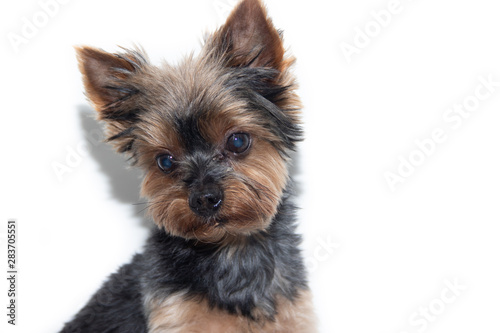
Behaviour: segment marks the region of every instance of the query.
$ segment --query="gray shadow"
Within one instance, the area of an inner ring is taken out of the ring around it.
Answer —
[[[302,183],[297,180],[299,177],[296,176],[303,174],[302,173],[301,167],[299,162],[301,158],[301,146],[299,145],[298,149],[290,154],[291,159],[291,163],[289,167],[289,172],[291,180],[291,187],[296,198],[300,199],[304,188]]]
[[[128,205],[133,205],[134,209],[134,215],[141,219],[143,226],[151,227],[151,223],[144,218],[145,200],[140,198],[140,189],[142,174],[137,168],[130,167],[130,164],[125,157],[115,152],[110,144],[106,143],[103,127],[95,118],[95,111],[89,106],[80,104],[77,108],[80,115],[81,126],[83,130],[85,138],[89,145],[89,155],[97,161],[100,167],[100,171],[107,176],[110,184],[111,194],[118,201]]]

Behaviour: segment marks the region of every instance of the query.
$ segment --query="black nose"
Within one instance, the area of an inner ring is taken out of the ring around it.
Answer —
[[[209,217],[214,215],[218,211],[222,204],[223,197],[223,193],[219,188],[215,187],[211,187],[196,191],[192,191],[189,198],[189,205],[192,211],[198,215],[204,217]]]

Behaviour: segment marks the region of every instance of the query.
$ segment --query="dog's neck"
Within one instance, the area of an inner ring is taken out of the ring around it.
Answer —
[[[155,297],[162,298],[180,290],[185,292],[186,297],[203,297],[211,305],[235,314],[239,314],[252,318],[258,316],[274,317],[276,298],[283,297],[293,300],[299,290],[306,288],[305,270],[302,263],[299,247],[301,239],[295,232],[294,205],[288,202],[286,195],[267,231],[246,236],[244,241],[226,243],[222,246],[202,243],[171,236],[160,230],[155,231],[144,254],[146,263],[145,267],[154,267],[144,274],[143,285],[146,290],[155,290]]]

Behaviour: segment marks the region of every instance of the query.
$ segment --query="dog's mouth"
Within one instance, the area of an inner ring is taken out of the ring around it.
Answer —
[[[229,220],[227,218],[223,217],[211,217],[209,218],[202,218],[201,224],[202,223],[203,225],[207,225],[210,227],[216,228],[220,228],[227,224]]]
[[[236,240],[244,238],[248,236],[264,230],[269,224],[265,219],[261,219],[250,221],[243,221],[237,218],[233,218],[220,214],[208,218],[198,216],[194,214],[195,218],[191,221],[192,223],[188,229],[184,229],[181,233],[182,236],[188,239],[194,239],[205,243],[220,244],[232,243]]]
[[[259,195],[247,187],[243,186],[239,183],[234,182],[224,187],[207,186],[195,188],[191,188],[186,191],[175,193],[170,192],[155,200],[158,204],[152,204],[149,213],[158,225],[171,235],[208,243],[219,243],[229,239],[239,239],[266,230],[277,212],[277,208],[268,196]],[[173,193],[177,196],[172,199]]]

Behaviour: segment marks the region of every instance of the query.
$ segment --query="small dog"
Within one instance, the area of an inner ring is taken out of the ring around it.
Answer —
[[[143,51],[138,49],[113,54],[89,47],[78,47],[77,54],[87,95],[107,129],[108,139],[120,153],[126,154],[144,173],[141,195],[148,199],[148,213],[157,225],[141,254],[136,254],[131,262],[114,273],[75,318],[64,326],[62,332],[152,332],[189,332],[234,333],[244,332],[315,333],[313,309],[304,266],[298,246],[301,239],[295,232],[295,214],[289,170],[291,154],[303,135],[299,118],[301,106],[296,90],[295,80],[290,71],[295,58],[285,55],[281,33],[275,29],[260,0],[242,0],[232,12],[224,25],[207,38],[199,56],[186,58],[177,66],[163,65],[159,67],[151,65]]]

